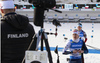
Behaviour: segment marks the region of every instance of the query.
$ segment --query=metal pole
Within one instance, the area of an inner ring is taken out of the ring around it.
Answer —
[[[41,29],[42,34],[41,39],[41,51],[43,51],[43,44],[44,34],[43,27],[43,23],[42,23],[41,27],[42,31]]]

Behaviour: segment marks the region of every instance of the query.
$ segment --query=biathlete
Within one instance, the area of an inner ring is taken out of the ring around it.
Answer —
[[[83,40],[79,38],[79,33],[77,29],[76,28],[73,32],[73,36],[72,34],[73,38],[74,39],[70,39],[67,44],[63,51],[63,54],[70,54],[70,59],[69,63],[82,63],[82,58],[81,54],[84,53],[88,53],[88,50],[86,46],[84,41]],[[69,51],[68,52],[68,50],[69,50]]]
[[[85,31],[82,30],[82,24],[80,23],[78,23],[78,27],[77,27],[79,34],[80,39],[84,40],[85,44],[87,41],[87,33],[86,35]],[[84,55],[82,53],[82,63],[84,63]]]

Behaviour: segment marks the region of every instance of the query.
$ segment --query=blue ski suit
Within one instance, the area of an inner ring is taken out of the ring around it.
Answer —
[[[78,40],[80,41],[76,43],[76,41],[75,43],[72,39],[70,40],[69,41],[64,49],[63,54],[70,54],[70,59],[69,63],[82,63],[81,54],[81,53],[76,52],[78,53],[73,53],[74,50],[82,50],[82,47],[84,52],[84,53],[88,53],[88,50],[86,46],[84,41],[81,39]],[[69,50],[69,51],[68,52],[68,50]]]

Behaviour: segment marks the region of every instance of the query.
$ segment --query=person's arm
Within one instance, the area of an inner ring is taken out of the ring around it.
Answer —
[[[85,38],[85,44],[87,42],[87,38]]]
[[[85,39],[84,43],[85,42],[86,44],[87,40],[87,34],[83,31]]]
[[[83,42],[82,50],[83,50],[86,55],[88,52],[88,50],[85,44],[85,42]]]
[[[65,55],[70,54],[73,53],[71,51],[67,51],[71,44],[71,42],[69,40],[65,47],[63,51],[63,54],[67,54]]]

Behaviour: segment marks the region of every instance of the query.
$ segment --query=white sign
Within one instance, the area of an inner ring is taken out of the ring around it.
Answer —
[[[79,17],[79,19],[85,19],[85,17]]]
[[[45,51],[26,51],[25,54],[25,63],[30,63],[34,61],[38,61],[42,63],[47,63],[47,52]]]
[[[65,9],[73,9],[73,4],[65,4]]]
[[[72,20],[74,19],[74,17],[70,17],[67,19]]]
[[[64,19],[61,15],[60,17],[59,15],[58,20],[63,20]]]
[[[96,17],[90,17],[91,20],[96,20]]]

